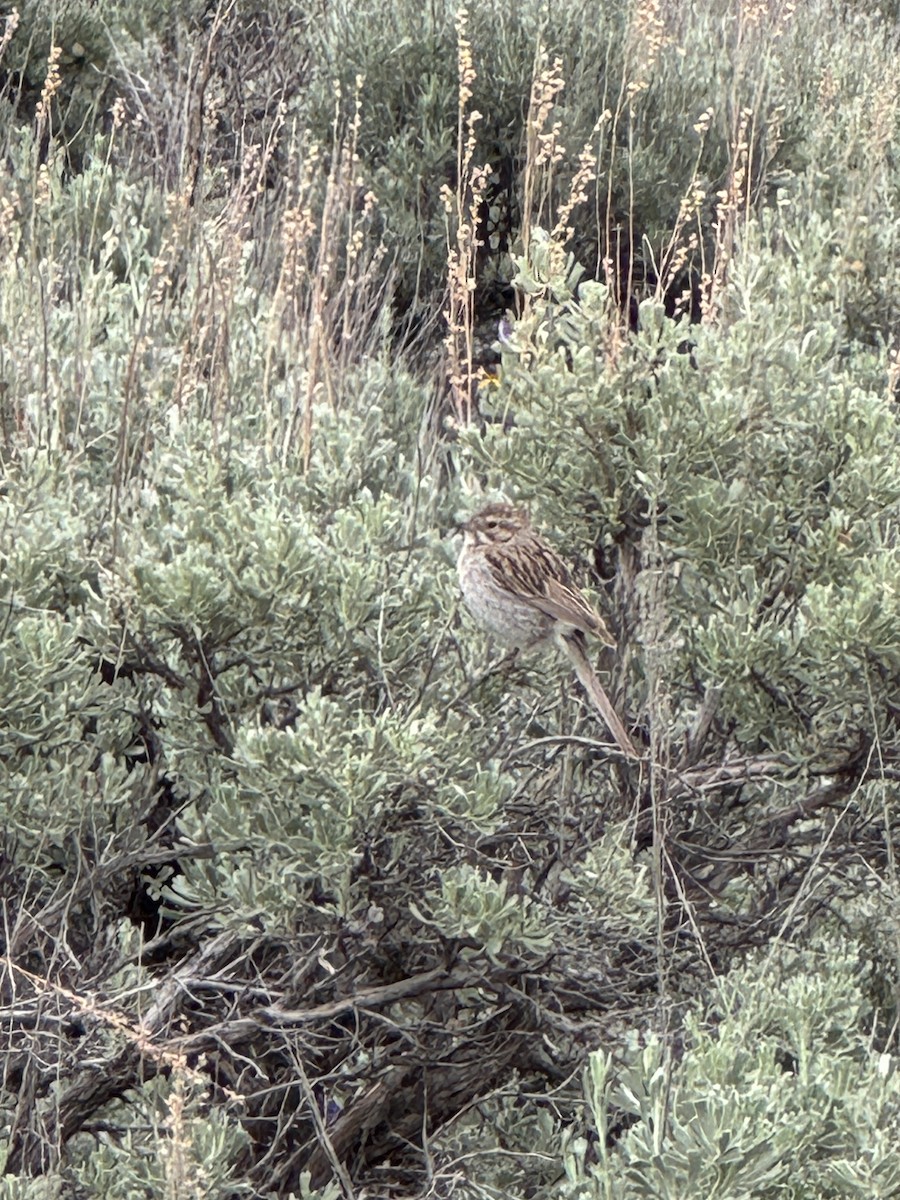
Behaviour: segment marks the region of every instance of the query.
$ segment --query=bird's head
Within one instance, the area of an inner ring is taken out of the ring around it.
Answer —
[[[469,543],[479,545],[508,542],[522,531],[530,528],[530,517],[525,509],[502,503],[493,503],[486,506],[465,521],[461,526]]]

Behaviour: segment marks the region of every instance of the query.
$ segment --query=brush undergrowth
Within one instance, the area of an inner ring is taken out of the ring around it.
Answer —
[[[1,7],[0,338],[0,760],[4,1187],[10,1196],[530,1195],[552,1197],[893,1195],[897,1185],[895,828],[898,457],[898,66],[895,26],[850,4],[618,2],[602,5],[328,4],[316,14],[290,3],[35,3]],[[521,500],[571,561],[619,637],[605,677],[648,756],[639,769],[611,761],[576,690],[553,660],[496,661],[458,604],[450,530],[484,496]]]

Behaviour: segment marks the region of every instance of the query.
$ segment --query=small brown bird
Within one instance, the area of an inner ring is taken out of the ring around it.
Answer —
[[[465,602],[478,622],[505,644],[527,650],[553,642],[569,657],[576,673],[623,753],[633,758],[641,757],[605,692],[588,657],[586,634],[596,635],[608,646],[616,645],[601,617],[574,583],[566,563],[531,526],[529,515],[524,509],[493,502],[462,524],[465,540],[458,559],[458,574]]]

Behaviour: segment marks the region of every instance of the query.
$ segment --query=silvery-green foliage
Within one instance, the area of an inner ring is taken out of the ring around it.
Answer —
[[[0,1195],[5,1200],[62,1200],[66,1193],[67,1186],[66,1181],[58,1177],[52,1178],[43,1176],[33,1179],[5,1176],[0,1182]]]
[[[191,838],[212,837],[219,850],[214,868],[203,863],[189,864],[167,894],[174,905],[205,905],[226,924],[256,919],[268,928],[288,928],[298,919],[315,920],[307,910],[314,884],[327,893],[317,906],[346,919],[368,905],[365,892],[354,887],[368,841],[390,835],[391,859],[383,868],[400,872],[415,849],[418,821],[437,826],[494,828],[510,790],[510,781],[496,765],[479,762],[470,747],[452,735],[434,712],[419,719],[400,712],[371,715],[341,699],[312,692],[307,695],[286,729],[246,725],[239,736],[230,762],[219,771],[208,798],[183,810],[182,823]],[[445,936],[459,936],[459,930],[445,930]]]
[[[805,1200],[821,1196],[890,1196],[900,1185],[900,1168],[895,1149],[900,1126],[900,1079],[895,1056],[875,1050],[864,1029],[872,1014],[855,946],[837,938],[826,936],[804,951],[783,947],[731,970],[718,981],[718,999],[686,1016],[678,1054],[656,1034],[634,1030],[628,1049],[616,1056],[599,1049],[591,1055],[585,1078],[596,1160],[591,1164],[571,1146],[565,1160],[568,1179],[554,1194],[566,1198],[636,1200],[640,1197],[720,1195],[724,1200],[768,1196]],[[624,1121],[626,1129],[610,1144],[610,1129]]]
[[[75,1150],[73,1175],[79,1186],[100,1200],[128,1200],[137,1195],[165,1195],[187,1191],[224,1200],[252,1194],[252,1188],[234,1164],[248,1138],[222,1107],[207,1105],[205,1081],[181,1067],[172,1080],[158,1078],[144,1087],[137,1099],[138,1121],[133,1112],[118,1137],[102,1134],[79,1139]],[[129,1116],[123,1107],[121,1117]]]
[[[606,938],[617,936],[627,939],[650,936],[657,917],[657,902],[650,884],[650,866],[646,861],[636,860],[623,829],[614,827],[607,830],[579,861],[568,868],[564,877],[571,885],[578,899],[577,904],[584,918],[590,920],[601,919]]]
[[[264,636],[268,627],[291,624],[300,638],[311,628],[303,622],[310,605],[319,538],[303,513],[290,513],[276,501],[250,503],[247,493],[226,497],[227,482],[216,471],[211,478],[187,478],[175,494],[148,493],[140,511],[133,514],[121,546],[127,566],[115,570],[107,585],[115,603],[132,602],[148,613],[148,632],[158,630],[176,638],[195,636],[212,650],[223,648],[239,637]],[[208,499],[219,492],[219,502],[211,512]]]
[[[82,474],[63,470],[54,455],[41,451],[23,453],[6,478],[5,495],[0,497],[0,579],[4,597],[17,611],[54,613],[70,617],[90,603],[97,587],[97,567],[88,565],[88,540],[100,519],[96,490]],[[83,506],[83,514],[72,511]]]
[[[6,829],[15,829],[31,849],[56,827],[60,832],[69,821],[78,824],[91,810],[93,791],[105,791],[98,776],[87,776],[98,747],[90,732],[105,707],[104,690],[97,677],[95,657],[83,635],[77,609],[89,593],[75,533],[79,526],[57,500],[43,463],[36,458],[35,485],[22,495],[0,501],[4,509],[0,526],[0,602],[3,614],[0,624],[0,723],[2,727],[4,789],[0,793],[0,813]],[[86,776],[91,780],[86,788],[73,787],[74,782]]]
[[[183,26],[196,29],[201,23],[206,9],[204,0],[151,0],[137,8],[124,0],[105,0],[105,6],[113,19],[143,44],[151,41],[151,36],[172,37],[173,31]]]
[[[167,459],[168,477],[137,496],[121,532],[121,558],[104,576],[104,590],[112,609],[133,606],[144,613],[139,634],[159,646],[162,639],[181,660],[201,643],[206,654],[230,650],[268,655],[280,679],[295,678],[310,682],[346,674],[347,685],[358,686],[354,665],[362,656],[373,665],[372,687],[390,686],[410,653],[409,638],[420,637],[422,619],[437,616],[434,584],[420,566],[423,547],[415,547],[410,502],[388,494],[377,500],[366,486],[344,489],[345,503],[338,502],[336,488],[354,466],[348,455],[343,470],[336,465],[328,497],[310,496],[290,475],[270,472],[260,481],[247,472],[229,472],[213,466],[205,473],[190,473],[190,460]],[[245,686],[255,693],[262,683],[231,667],[221,683],[237,697]],[[316,489],[329,486],[324,471]]]
[[[491,1111],[480,1105],[467,1109],[441,1139],[441,1147],[451,1165],[462,1160],[469,1162],[465,1178],[460,1179],[459,1192],[467,1196],[516,1196],[525,1185],[535,1196],[548,1196],[560,1175],[560,1145],[562,1141],[552,1105],[532,1105],[524,1103],[521,1093],[522,1081],[513,1075],[508,1088],[492,1098]],[[503,1144],[500,1154],[495,1146],[494,1136],[498,1128],[503,1130]]]
[[[554,941],[548,921],[549,912],[527,898],[511,891],[505,878],[498,883],[479,871],[465,864],[442,871],[438,888],[429,887],[420,901],[414,902],[413,911],[426,925],[434,927],[445,937],[465,940],[473,944],[476,951],[497,959],[501,953],[523,947],[533,952],[547,951]]]

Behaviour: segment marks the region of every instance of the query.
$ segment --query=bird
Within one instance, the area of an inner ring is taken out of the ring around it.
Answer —
[[[612,648],[616,644],[601,616],[578,588],[565,561],[533,527],[527,509],[504,503],[489,503],[460,525],[465,539],[456,564],[464,601],[478,623],[505,645],[525,650],[554,645],[563,651],[623,754],[636,760],[641,757],[598,678],[588,654],[587,635],[593,635]]]

